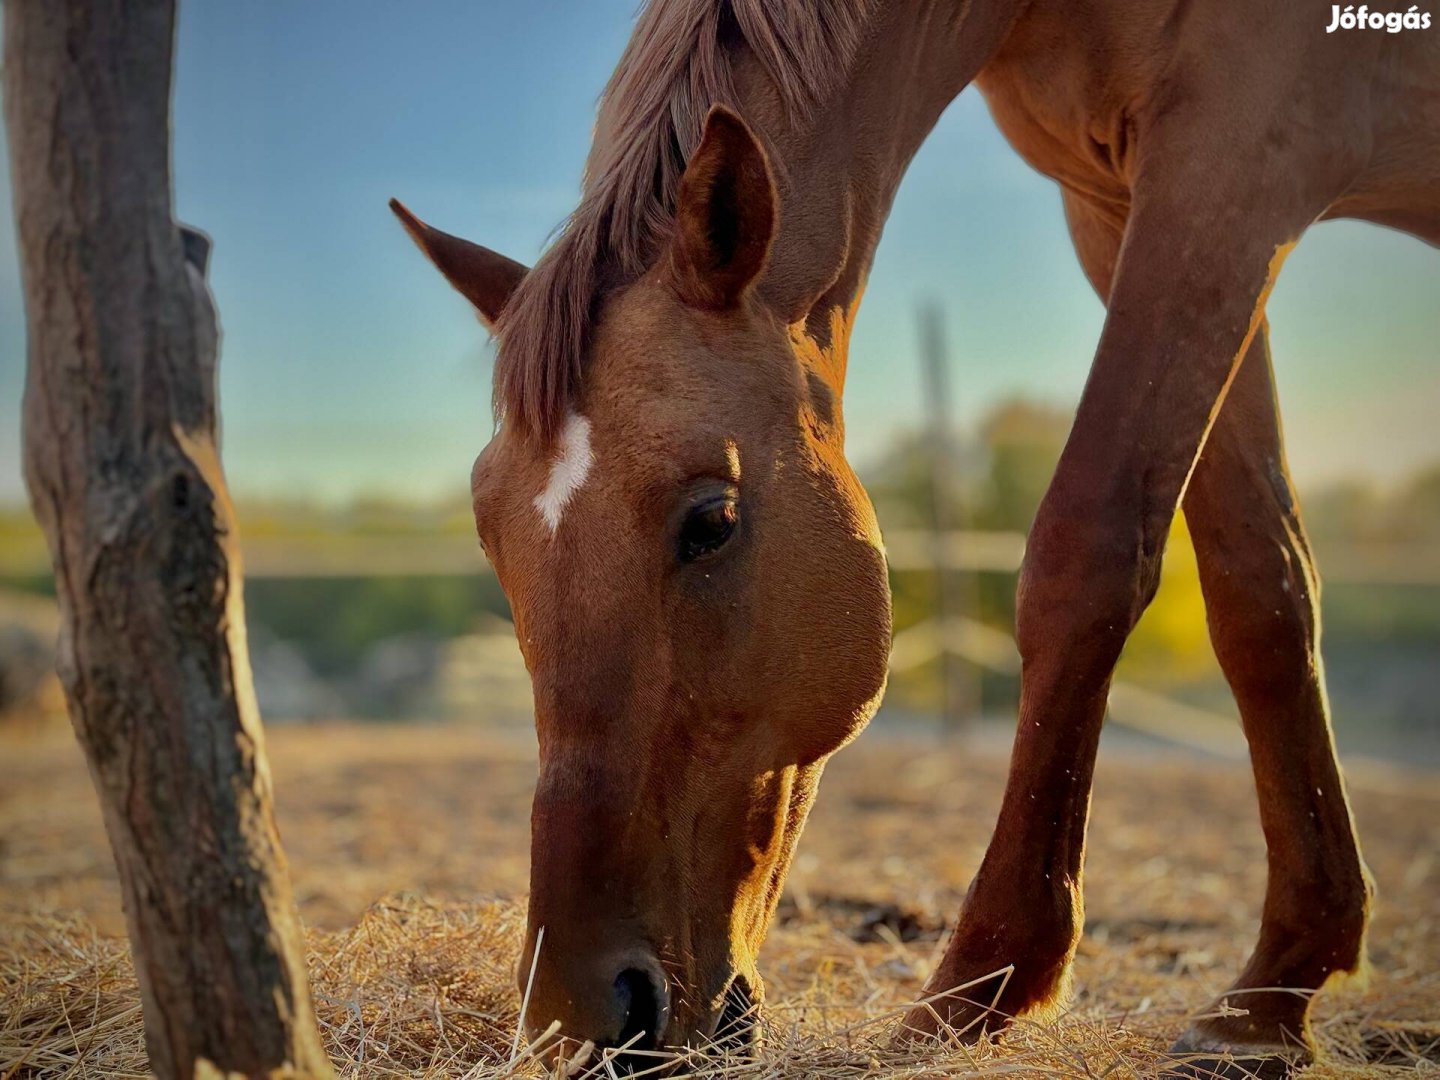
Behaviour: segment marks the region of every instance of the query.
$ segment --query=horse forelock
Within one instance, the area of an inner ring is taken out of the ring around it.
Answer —
[[[763,66],[792,122],[807,117],[849,67],[874,0],[649,0],[639,17],[632,37],[601,98],[593,143],[585,167],[580,204],[508,302],[497,325],[499,343],[494,392],[496,416],[552,443],[581,385],[592,326],[605,289],[641,276],[654,262],[672,231],[675,203],[684,166],[699,141],[707,112],[716,103],[737,106],[732,66],[734,46],[744,44]]]

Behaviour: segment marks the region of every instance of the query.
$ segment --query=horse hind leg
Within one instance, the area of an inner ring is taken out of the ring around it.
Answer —
[[[1268,857],[1268,879],[1258,943],[1245,969],[1208,1017],[1194,1023],[1173,1049],[1212,1057],[1182,1066],[1182,1075],[1278,1076],[1313,1056],[1307,1016],[1311,996],[1335,974],[1361,968],[1372,883],[1361,858],[1333,742],[1319,654],[1318,581],[1286,466],[1265,328],[1255,338],[1197,465],[1183,502],[1196,550],[1213,645],[1239,706],[1251,754]],[[1227,1053],[1241,1060],[1233,1066],[1212,1055]]]

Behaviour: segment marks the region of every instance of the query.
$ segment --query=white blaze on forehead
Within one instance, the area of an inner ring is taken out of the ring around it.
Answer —
[[[558,441],[557,453],[552,461],[547,486],[533,501],[553,535],[558,528],[564,509],[573,496],[584,484],[594,463],[594,457],[590,441],[590,422],[582,415],[570,413]]]

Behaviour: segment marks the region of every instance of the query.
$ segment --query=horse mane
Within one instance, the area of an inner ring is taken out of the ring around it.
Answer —
[[[494,391],[496,415],[549,441],[557,432],[583,378],[584,358],[598,302],[606,289],[642,275],[657,258],[672,230],[677,192],[686,161],[698,143],[711,104],[736,104],[731,61],[736,45],[747,46],[763,66],[792,122],[804,120],[849,68],[873,0],[648,0],[619,64],[601,95],[593,143],[584,169],[581,200],[549,248],[512,294],[496,326],[499,342]]]

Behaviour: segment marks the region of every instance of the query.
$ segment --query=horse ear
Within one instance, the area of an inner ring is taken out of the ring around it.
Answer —
[[[680,181],[676,213],[676,234],[671,246],[671,266],[680,295],[689,303],[704,308],[721,309],[733,306],[763,271],[775,229],[777,216],[775,189],[765,151],[745,122],[730,109],[716,104],[707,115],[703,136]]]
[[[414,242],[451,284],[474,305],[487,328],[492,329],[509,297],[528,271],[525,266],[489,249],[431,227],[417,217],[398,200],[392,198],[388,204]]]

